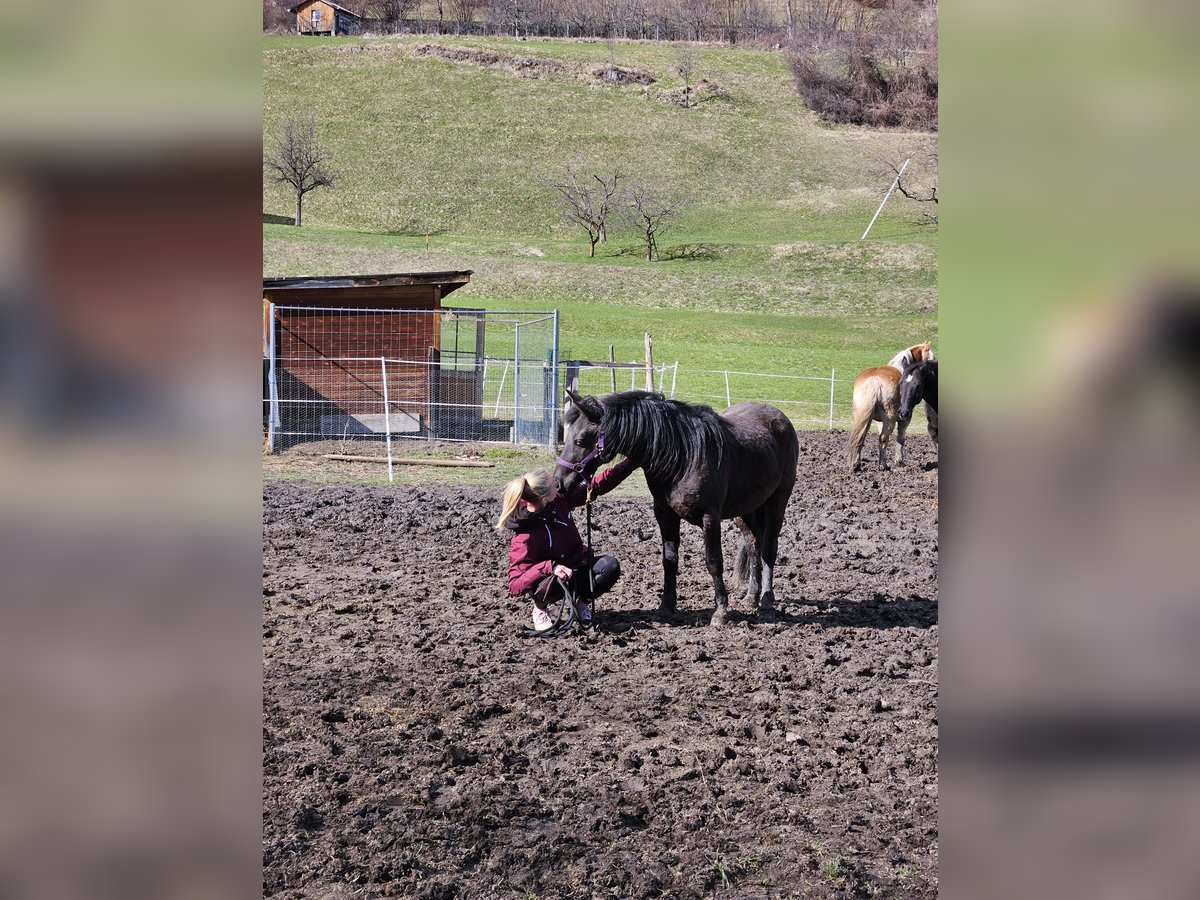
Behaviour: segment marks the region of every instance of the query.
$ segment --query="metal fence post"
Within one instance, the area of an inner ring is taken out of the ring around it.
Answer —
[[[390,419],[390,412],[388,398],[386,358],[381,357],[382,383],[382,388],[384,408],[386,440],[388,475],[389,483],[394,482]]]
[[[520,333],[521,323],[517,322],[514,327],[514,397],[512,443],[519,443],[519,431],[518,418],[520,406]]]
[[[560,331],[559,312],[556,308],[553,312],[553,337],[551,366],[553,374],[552,378],[551,409],[549,419],[550,426],[547,441],[548,448],[553,449],[556,443],[558,424],[560,387],[559,378],[559,345]]]
[[[729,380],[729,373],[726,369],[724,373],[727,402],[727,408],[732,405],[731,402],[731,398]]]
[[[831,368],[831,374],[829,420],[829,425],[828,430],[833,431],[834,403],[834,391],[836,368]]]
[[[268,343],[269,360],[268,375],[269,408],[268,413],[268,446],[271,453],[275,453],[276,445],[276,431],[281,425],[276,364],[277,349],[276,344],[276,309],[274,303],[270,303],[268,313],[268,328],[269,332]]]

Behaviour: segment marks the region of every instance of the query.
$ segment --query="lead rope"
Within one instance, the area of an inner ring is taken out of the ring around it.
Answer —
[[[589,563],[588,565],[589,587],[587,601],[592,605],[593,625],[595,624],[595,615],[596,611],[594,577],[594,563],[592,547],[592,538],[591,509],[594,491],[593,483],[589,480],[587,484],[585,504],[586,539]]]

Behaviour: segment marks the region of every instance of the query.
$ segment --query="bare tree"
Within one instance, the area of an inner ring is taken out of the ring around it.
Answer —
[[[703,41],[705,30],[716,24],[720,20],[715,0],[676,0],[675,12],[685,40]]]
[[[905,197],[918,203],[926,205],[923,211],[924,218],[933,225],[938,223],[937,205],[938,201],[938,151],[936,147],[922,149],[912,155],[909,167],[900,176],[901,163],[890,159],[886,164],[886,170],[893,178],[899,176],[896,189]]]
[[[296,31],[296,17],[288,10],[291,5],[290,0],[264,0],[263,7],[263,31]]]
[[[608,179],[596,174],[583,174],[579,168],[568,165],[565,169],[565,176],[552,184],[558,194],[564,219],[585,229],[589,239],[589,257],[594,257],[596,244],[606,241],[609,222],[617,206],[617,197],[619,182],[624,176],[619,172],[614,172]]]
[[[402,23],[416,6],[416,0],[372,0],[367,8],[372,16],[377,19],[392,32],[398,32],[401,28]]]
[[[637,183],[628,188],[624,196],[627,216],[641,235],[646,245],[646,257],[649,262],[658,258],[658,240],[675,224],[679,214],[686,205],[686,201],[644,183]]]
[[[484,7],[484,0],[449,0],[450,11],[460,31],[473,23],[479,10]]]
[[[275,146],[265,161],[265,166],[275,181],[289,185],[296,196],[294,224],[298,227],[302,225],[302,206],[304,195],[320,186],[333,186],[338,176],[329,166],[331,156],[316,142],[314,122],[311,116],[300,120],[288,119],[281,124],[275,138]]]
[[[804,35],[803,39],[814,48],[833,43],[844,29],[851,5],[851,0],[795,0],[794,11]]]
[[[684,108],[691,108],[690,93],[691,80],[694,73],[697,57],[697,52],[695,47],[686,43],[678,43],[675,48],[676,58],[676,71],[684,80],[684,95],[683,104]]]

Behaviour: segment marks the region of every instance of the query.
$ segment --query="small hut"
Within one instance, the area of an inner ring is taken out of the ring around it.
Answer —
[[[470,282],[471,271],[442,272],[320,277],[280,277],[263,279],[264,327],[264,377],[268,380],[266,398],[274,404],[275,425],[284,434],[303,430],[327,436],[377,434],[383,432],[381,359],[387,359],[388,409],[392,411],[387,429],[392,432],[429,433],[431,412],[443,391],[436,365],[441,359],[441,311],[443,298]]]
[[[331,36],[359,34],[362,30],[364,20],[361,15],[330,0],[306,0],[288,10],[296,15],[297,33],[308,35],[326,35]]]

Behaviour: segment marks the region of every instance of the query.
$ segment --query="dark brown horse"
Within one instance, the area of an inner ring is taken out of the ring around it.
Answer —
[[[798,440],[792,423],[779,409],[762,403],[739,403],[719,415],[709,407],[667,399],[656,393],[629,391],[598,399],[568,391],[571,403],[566,411],[564,449],[555,473],[565,490],[591,477],[597,467],[619,453],[637,462],[644,471],[662,538],[664,578],[660,612],[670,615],[676,608],[680,523],[683,519],[703,529],[706,564],[714,584],[716,608],[711,621],[714,626],[724,625],[728,612],[728,595],[724,583],[720,524],[723,519],[735,519],[744,536],[736,569],[747,585],[747,600],[758,602],[761,620],[774,620],[773,572],[784,514],[797,476]]]

